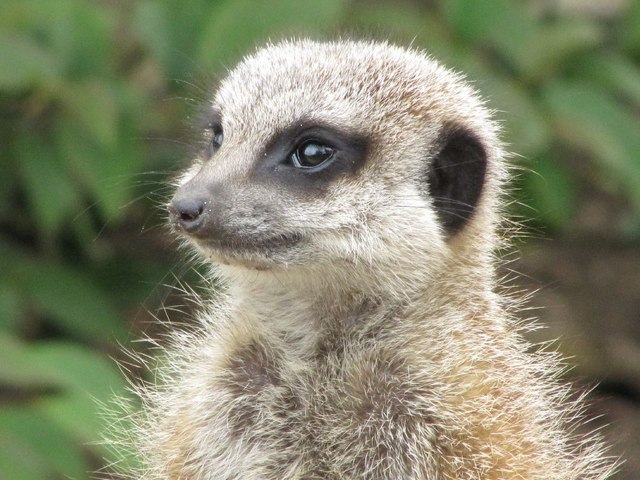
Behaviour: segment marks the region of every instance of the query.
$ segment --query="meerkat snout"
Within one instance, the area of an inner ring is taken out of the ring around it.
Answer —
[[[234,190],[216,182],[209,182],[206,176],[199,174],[177,190],[167,207],[170,222],[179,232],[196,241],[215,242],[225,238],[233,233],[228,214],[234,201]]]
[[[185,197],[183,198],[174,198],[167,206],[170,216],[170,222],[188,233],[194,233],[203,226],[205,214],[205,209],[207,202],[205,198],[199,197]]]

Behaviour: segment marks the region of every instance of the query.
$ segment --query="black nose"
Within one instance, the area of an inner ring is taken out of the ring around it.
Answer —
[[[170,203],[168,208],[172,222],[180,227],[187,232],[193,233],[200,229],[204,222],[204,213],[207,202],[202,198],[186,197],[188,198],[174,198]]]

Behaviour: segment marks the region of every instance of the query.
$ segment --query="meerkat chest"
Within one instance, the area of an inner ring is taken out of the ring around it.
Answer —
[[[245,452],[245,462],[236,462],[235,468],[247,469],[237,477],[246,479],[247,472],[260,472],[261,478],[424,478],[425,472],[435,467],[415,461],[436,438],[434,411],[429,390],[414,381],[406,364],[398,355],[392,355],[380,348],[357,349],[330,352],[311,360],[293,360],[269,347],[265,342],[250,341],[236,349],[220,376],[221,401],[217,406],[220,410],[219,419],[226,433],[220,441],[226,450],[223,458]]]

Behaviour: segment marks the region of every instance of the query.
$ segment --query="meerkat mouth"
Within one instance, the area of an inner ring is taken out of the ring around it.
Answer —
[[[238,235],[223,235],[214,237],[198,238],[194,239],[198,245],[208,251],[216,253],[225,258],[242,258],[248,256],[253,257],[257,256],[269,258],[277,254],[290,249],[302,242],[304,237],[301,233],[293,232],[263,237],[250,237]]]

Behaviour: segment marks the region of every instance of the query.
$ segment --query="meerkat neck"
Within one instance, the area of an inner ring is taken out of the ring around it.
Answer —
[[[238,321],[253,323],[266,334],[294,338],[303,350],[314,345],[313,338],[330,332],[338,336],[376,327],[390,317],[389,312],[402,310],[411,305],[420,305],[430,311],[420,311],[418,316],[432,318],[440,315],[444,318],[450,315],[478,316],[478,312],[486,312],[495,305],[489,305],[492,294],[493,275],[491,267],[475,260],[472,273],[469,266],[453,259],[443,262],[443,268],[437,269],[442,273],[435,278],[424,274],[428,270],[417,265],[380,268],[358,266],[350,269],[325,271],[294,268],[276,271],[249,271],[242,269],[226,269],[225,273],[230,277],[230,295],[237,311],[243,314],[237,317]],[[300,341],[304,336],[309,341]],[[461,302],[461,298],[471,300]]]

